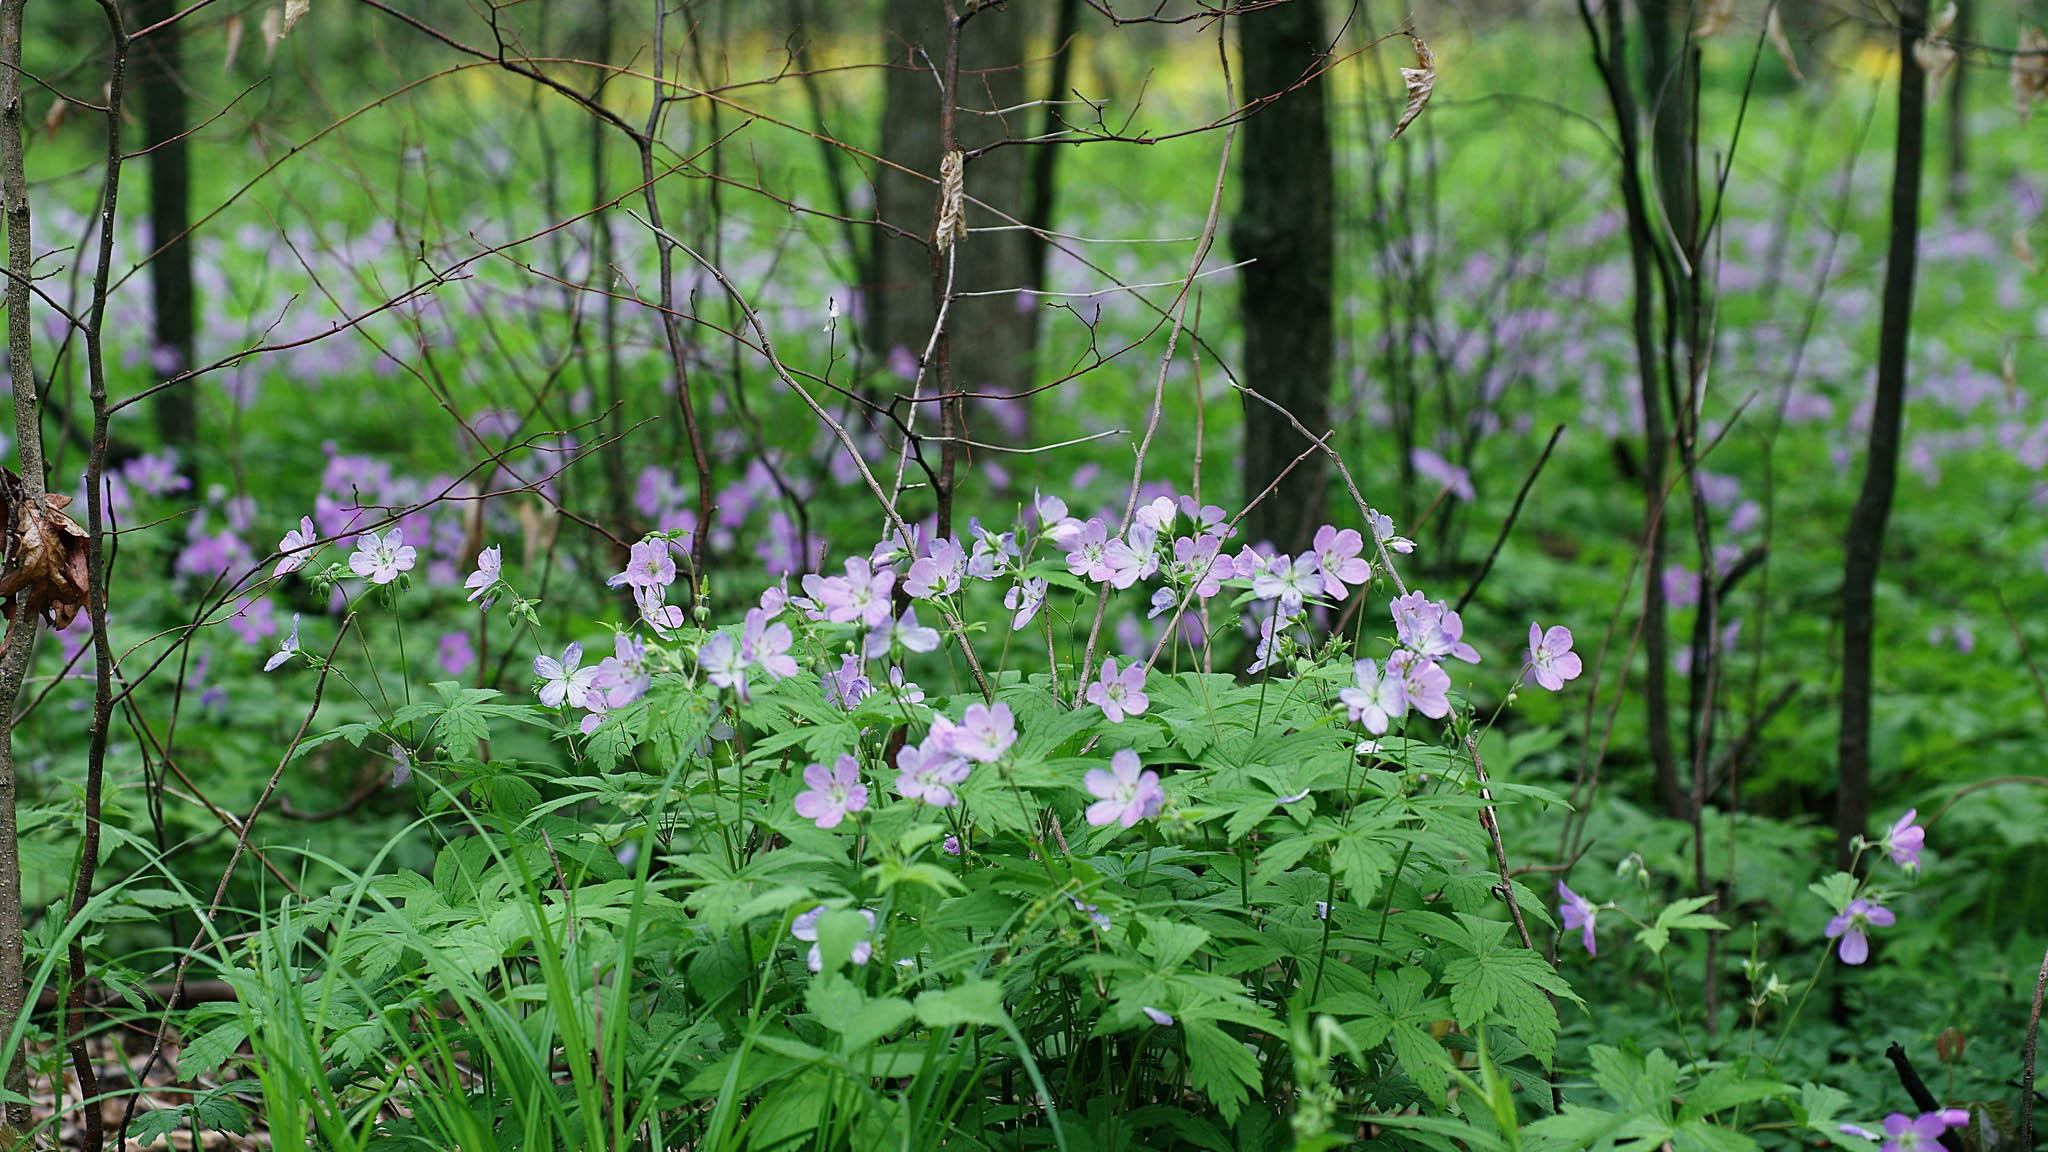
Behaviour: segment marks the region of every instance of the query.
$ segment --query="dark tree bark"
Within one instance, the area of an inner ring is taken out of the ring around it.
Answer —
[[[1642,643],[1646,661],[1643,682],[1648,741],[1658,795],[1668,815],[1683,816],[1690,796],[1680,782],[1670,731],[1668,609],[1661,576],[1666,559],[1665,488],[1669,466],[1670,435],[1664,411],[1664,384],[1655,313],[1659,284],[1656,274],[1657,232],[1644,187],[1643,150],[1637,101],[1627,75],[1626,26],[1619,3],[1603,7],[1606,27],[1604,43],[1589,7],[1581,6],[1599,69],[1614,112],[1621,153],[1620,183],[1628,229],[1632,282],[1631,313],[1644,441],[1644,465],[1641,478],[1645,523]]]
[[[1038,231],[1025,234],[1030,286],[1034,291],[1044,288],[1048,278],[1052,244],[1042,233],[1052,228],[1057,201],[1057,170],[1063,147],[1047,145],[1034,148],[1030,160],[1029,203],[1023,221]],[[1040,120],[1039,135],[1048,135],[1064,127],[1059,101],[1068,97],[1072,65],[1077,46],[1080,0],[1058,0],[1051,43],[1054,53],[1043,97],[1046,102]],[[1043,308],[1031,309],[1032,347],[1038,349]]]
[[[1246,12],[1237,19],[1245,100],[1260,100],[1293,88],[1245,121],[1240,129],[1238,163],[1240,203],[1229,233],[1233,258],[1254,262],[1240,270],[1239,308],[1245,333],[1241,369],[1246,385],[1289,410],[1304,426],[1320,434],[1327,424],[1333,355],[1333,172],[1325,78],[1300,82],[1319,65],[1328,47],[1321,0],[1295,2]],[[1246,537],[1292,551],[1305,546],[1324,512],[1328,468],[1323,456],[1311,455],[1282,480],[1274,495],[1253,508],[1244,523]],[[1250,397],[1244,403],[1244,493],[1262,492],[1300,454],[1300,436],[1286,419]]]
[[[941,96],[934,74],[946,65],[947,21],[942,0],[888,0],[885,13],[886,74],[880,155],[934,180],[881,167],[876,175],[876,207],[880,219],[917,239],[878,230],[874,240],[867,297],[870,349],[888,364],[915,363],[931,340],[941,286],[935,286],[931,268],[941,150]],[[1026,288],[1032,281],[1030,251],[1024,231],[978,232],[960,243],[954,261],[954,300],[947,312],[952,387],[964,392],[1010,394],[1023,391],[1030,379],[1032,319],[1013,294],[960,298],[962,292]],[[1034,116],[1014,112],[1002,117],[982,113],[1025,103],[1024,70],[1030,26],[1024,6],[978,12],[961,29],[955,127],[958,147],[967,151],[1007,137],[1024,138],[1038,129]],[[1005,147],[976,158],[965,170],[966,217],[970,229],[1007,224],[974,200],[1017,220],[1026,218],[1027,147]],[[930,435],[941,426],[937,404],[917,405],[917,430]],[[1003,440],[998,429],[985,434],[971,426],[960,434]],[[891,381],[881,391],[908,393],[909,381]],[[936,393],[937,374],[926,373],[924,394]]]
[[[191,226],[189,157],[187,143],[188,102],[181,77],[181,21],[160,26],[136,45],[137,97],[142,109],[148,161],[151,245],[162,248],[150,263],[150,278],[155,321],[154,345],[175,360],[174,373],[194,364],[194,294],[190,246],[185,234]],[[203,465],[196,452],[198,426],[196,388],[189,384],[162,390],[151,400],[159,436],[166,445],[180,449],[194,475]],[[149,27],[170,19],[182,7],[177,0],[139,0],[138,27]],[[167,365],[151,358],[158,372]]]
[[[1897,104],[1897,127],[1877,378],[1862,484],[1848,527],[1842,598],[1843,625],[1842,696],[1838,750],[1837,833],[1840,864],[1848,866],[1854,838],[1864,833],[1868,821],[1873,667],[1875,590],[1895,487],[1901,436],[1916,261],[1925,131],[1925,83],[1911,48],[1926,30],[1925,0],[1902,0],[1898,7],[1900,65]]]
[[[1970,61],[1968,51],[1959,50],[1948,77],[1947,138],[1947,195],[1949,208],[1953,211],[1962,209],[1968,194],[1967,137],[1967,73]],[[1972,38],[1976,0],[1956,0],[1958,10],[1949,34],[1957,44],[1967,44]]]

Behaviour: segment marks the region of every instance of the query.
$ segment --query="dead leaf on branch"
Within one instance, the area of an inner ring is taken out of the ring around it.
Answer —
[[[968,235],[964,209],[964,155],[957,150],[947,152],[942,158],[940,172],[941,181],[939,210],[935,239],[937,246],[942,253],[956,243],[964,241]]]
[[[1938,101],[1941,84],[1957,59],[1957,50],[1947,41],[1947,36],[1958,15],[1956,4],[1950,1],[1938,15],[1925,36],[1914,44],[1913,53],[1915,61],[1925,74],[1927,103],[1932,104]]]
[[[2011,90],[2023,122],[2030,119],[2034,104],[2048,98],[2048,35],[2039,27],[2028,27],[2021,30],[2010,74]]]
[[[1796,82],[1804,83],[1806,79],[1798,63],[1796,54],[1782,26],[1779,4],[1774,2],[1767,9],[1765,30],[1767,37]]]
[[[300,19],[306,15],[310,8],[310,0],[285,0],[283,8],[281,38],[291,32]]]
[[[1699,14],[1695,29],[1695,37],[1702,40],[1711,38],[1727,27],[1733,21],[1736,6],[1733,0],[1702,0],[1698,7]]]
[[[1389,138],[1396,140],[1421,113],[1432,96],[1437,76],[1435,60],[1432,50],[1419,36],[1408,34],[1416,54],[1416,67],[1399,69],[1407,95],[1407,103]]]
[[[11,627],[22,601],[41,613],[54,629],[67,628],[88,605],[89,566],[87,556],[88,533],[62,510],[72,502],[68,495],[50,494],[38,500],[23,497],[19,478],[10,472],[5,475],[6,504],[13,510],[6,527],[8,566],[0,576],[0,607]]]

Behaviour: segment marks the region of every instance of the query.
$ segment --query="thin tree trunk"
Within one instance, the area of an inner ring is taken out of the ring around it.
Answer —
[[[1322,76],[1300,84],[1303,75],[1319,67],[1328,46],[1321,0],[1297,0],[1293,3],[1243,13],[1237,20],[1246,101],[1257,101],[1294,87],[1243,123],[1238,164],[1240,203],[1229,234],[1233,258],[1254,261],[1240,271],[1239,308],[1245,333],[1242,367],[1245,384],[1287,409],[1304,426],[1316,430],[1328,425],[1333,344],[1333,159],[1328,127],[1327,84]],[[1305,545],[1324,511],[1328,468],[1323,456],[1313,455],[1286,473],[1271,497],[1255,506],[1245,520],[1246,537],[1292,551]],[[1266,406],[1247,397],[1244,407],[1244,492],[1262,492],[1292,464],[1300,449],[1293,424]]]
[[[1000,139],[1027,137],[1038,126],[1028,114],[984,115],[988,111],[1024,103],[1024,63],[1030,37],[1026,12],[981,8],[964,23],[957,41],[957,88],[940,92],[948,63],[948,21],[943,0],[888,0],[885,10],[885,73],[881,155],[918,173],[936,178],[940,170],[944,114],[954,108],[954,147],[970,151]],[[935,355],[946,353],[945,380],[928,367],[922,391],[929,397],[947,384],[955,391],[1009,396],[1024,390],[1030,379],[1033,321],[1015,293],[969,297],[966,292],[1018,292],[1032,283],[1028,234],[1015,229],[973,233],[953,251],[953,298]],[[908,372],[930,344],[943,290],[943,275],[934,277],[936,183],[883,166],[876,175],[878,216],[894,228],[874,233],[868,287],[870,351]],[[965,169],[966,219],[972,229],[1000,223],[971,201],[980,201],[1014,219],[1026,220],[1027,147],[1003,147],[976,157]],[[934,431],[998,440],[1008,437],[953,425],[974,415],[964,404],[916,404],[914,426],[921,436]],[[989,413],[1022,401],[995,400],[976,407]],[[878,391],[907,392],[896,380]]]
[[[1868,823],[1876,582],[1894,493],[1901,434],[1916,261],[1925,123],[1925,83],[1912,49],[1927,25],[1924,0],[1902,0],[1898,7],[1900,64],[1889,239],[1878,356],[1878,371],[1862,484],[1848,527],[1842,596],[1843,626],[1842,695],[1838,753],[1837,821],[1838,857],[1845,868],[1852,855],[1852,844]]]
[[[148,155],[151,244],[164,247],[150,263],[150,279],[155,321],[153,368],[165,379],[195,363],[195,304],[190,244],[186,235],[191,226],[189,152],[187,138],[188,103],[180,74],[182,22],[173,21],[156,28],[140,44],[136,60],[144,125],[144,142]],[[162,390],[151,400],[156,426],[163,443],[181,450],[186,467],[196,476],[204,462],[198,457],[197,391],[190,383]],[[139,0],[139,26],[148,27],[168,20],[182,8],[181,0]]]
[[[1968,192],[1967,147],[1967,73],[1970,61],[1968,50],[1959,50],[1950,71],[1946,130],[1947,134],[1947,197],[1950,211],[1958,211],[1964,206]],[[1956,0],[1957,13],[1949,34],[1957,44],[1966,44],[1971,40],[1977,0]]]
[[[0,0],[0,204],[4,204],[7,239],[7,282],[5,288],[9,359],[21,480],[15,498],[39,502],[45,493],[38,393],[31,354],[30,275],[32,266],[31,215],[25,175],[20,67],[24,0]],[[18,776],[13,746],[13,713],[34,644],[37,606],[26,595],[17,599],[14,619],[0,645],[0,1062],[6,1065],[4,1085],[11,1097],[5,1107],[6,1135],[22,1132],[29,1124],[28,1077],[23,1048],[13,1041],[25,1004],[23,913],[16,810]],[[18,510],[8,504],[3,514],[13,517]]]

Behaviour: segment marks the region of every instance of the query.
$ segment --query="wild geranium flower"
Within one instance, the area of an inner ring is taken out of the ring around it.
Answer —
[[[899,619],[890,621],[885,617],[886,627],[876,627],[868,635],[864,651],[871,659],[887,656],[893,647],[898,646],[907,651],[923,653],[936,650],[940,641],[939,633],[935,629],[918,624],[914,608],[907,608]]]
[[[1126,828],[1156,815],[1163,805],[1164,795],[1156,772],[1143,770],[1138,755],[1130,749],[1120,749],[1112,755],[1110,771],[1090,769],[1084,777],[1085,788],[1098,800],[1087,808],[1085,816],[1090,825],[1099,827],[1117,823]]]
[[[1152,1023],[1160,1027],[1172,1027],[1175,1023],[1175,1019],[1171,1014],[1151,1006],[1142,1006],[1141,1011]]]
[[[1884,1141],[1880,1152],[1937,1152],[1941,1136],[1952,1126],[1967,1125],[1968,1111],[1957,1109],[1963,1118],[1959,1125],[1950,1125],[1945,1111],[1928,1112],[1912,1118],[1898,1112],[1888,1115],[1883,1123]]]
[[[868,803],[868,787],[861,782],[858,762],[852,755],[841,754],[831,768],[818,763],[804,768],[803,779],[809,788],[795,796],[794,808],[798,815],[813,821],[818,828],[829,830],[841,823],[847,816],[864,810]]]
[[[1071,574],[1095,582],[1109,582],[1114,574],[1107,561],[1108,536],[1106,524],[1098,517],[1086,521],[1075,534],[1061,543],[1067,549],[1066,564]]]
[[[468,600],[473,602],[484,596],[490,588],[500,581],[502,569],[501,550],[500,546],[491,546],[481,550],[476,559],[476,568],[465,580],[464,587],[470,590]]]
[[[1434,662],[1409,651],[1399,651],[1390,656],[1387,662],[1387,675],[1398,676],[1407,704],[1430,719],[1441,719],[1448,714],[1450,706],[1447,694],[1450,684],[1449,675]]]
[[[1890,927],[1897,921],[1894,913],[1880,905],[1860,898],[1851,901],[1845,909],[1829,921],[1825,934],[1828,939],[1839,939],[1838,954],[1843,962],[1853,966],[1865,963],[1869,952],[1868,929],[1872,927]]]
[[[263,666],[263,671],[271,672],[288,662],[290,658],[298,653],[300,643],[299,634],[300,618],[299,614],[294,614],[290,632],[281,643],[279,650],[268,658]]]
[[[1390,607],[1399,640],[1404,646],[1431,662],[1449,657],[1469,663],[1480,663],[1480,656],[1474,648],[1462,640],[1462,622],[1459,614],[1441,601],[1430,601],[1418,590],[1395,599]]]
[[[1894,864],[1908,871],[1916,871],[1919,866],[1919,856],[1924,847],[1925,829],[1916,823],[1917,809],[1909,809],[1892,827],[1885,837],[1882,846]]]
[[[1589,955],[1597,955],[1595,924],[1597,913],[1596,906],[1569,888],[1562,880],[1556,885],[1561,902],[1564,931],[1580,931],[1583,945]]]
[[[970,774],[971,766],[953,751],[945,734],[935,730],[922,745],[905,745],[899,750],[896,763],[900,773],[894,785],[897,792],[907,798],[941,808],[952,807],[959,801],[955,790]]]
[[[1333,599],[1342,600],[1347,596],[1347,585],[1365,585],[1373,575],[1371,564],[1361,556],[1365,544],[1360,533],[1352,529],[1339,529],[1327,524],[1319,528],[1313,539],[1313,548],[1324,593]]]
[[[922,703],[925,699],[925,694],[921,686],[914,682],[906,680],[903,669],[899,666],[893,666],[889,669],[888,681],[901,701],[908,703]]]
[[[596,696],[595,683],[598,676],[598,667],[580,668],[584,650],[579,643],[570,643],[559,660],[544,653],[536,656],[533,663],[534,672],[542,681],[539,698],[545,707],[555,708],[567,703],[572,708],[585,709]]]
[[[1008,704],[1000,703],[990,706],[977,702],[968,706],[960,723],[952,732],[951,747],[958,755],[977,762],[990,763],[1000,759],[1016,741],[1017,735],[1013,716]]]
[[[306,567],[318,550],[318,531],[310,517],[302,517],[297,528],[287,531],[278,544],[281,557],[273,568],[273,579]]]
[[[1577,678],[1582,672],[1582,659],[1572,650],[1573,638],[1569,629],[1563,626],[1553,626],[1546,631],[1533,621],[1530,626],[1528,659],[1530,677],[1540,686],[1549,691],[1561,691],[1565,681]]]
[[[614,654],[601,661],[596,667],[597,677],[594,683],[598,704],[604,709],[624,708],[644,695],[651,683],[651,674],[647,668],[645,643],[626,631],[615,634]]]
[[[667,604],[661,588],[635,588],[634,592],[636,605],[645,621],[660,632],[672,632],[681,628],[686,620],[681,606]]]
[[[1032,578],[1010,588],[1005,594],[1004,607],[1014,613],[1012,626],[1014,631],[1019,631],[1026,627],[1044,604],[1048,590],[1048,581],[1043,578]]]
[[[857,658],[851,654],[842,655],[841,665],[838,670],[826,673],[821,677],[821,684],[827,702],[849,711],[874,691],[872,684],[866,676],[862,675]]]
[[[396,527],[382,536],[373,532],[358,537],[356,550],[350,557],[350,568],[355,575],[368,579],[373,585],[387,585],[415,567],[417,554],[416,549],[403,543],[402,530]]]
[[[1142,526],[1150,532],[1154,539],[1170,534],[1178,512],[1175,500],[1166,496],[1159,496],[1136,509],[1133,516],[1134,523]]]
[[[1180,537],[1174,541],[1171,560],[1167,567],[1167,577],[1178,585],[1194,584],[1195,596],[1206,598],[1216,596],[1221,591],[1221,581],[1234,575],[1236,566],[1226,557],[1219,556],[1222,541],[1219,537],[1205,535],[1198,537]]]
[[[1374,510],[1369,512],[1368,524],[1378,544],[1389,551],[1404,554],[1412,553],[1415,548],[1414,542],[1407,538],[1397,535],[1395,525],[1391,517]]]
[[[1142,525],[1133,525],[1126,537],[1110,540],[1104,551],[1104,563],[1109,571],[1109,583],[1116,589],[1125,589],[1154,574],[1158,570],[1156,533]]]
[[[1100,708],[1111,723],[1121,723],[1126,716],[1143,714],[1149,706],[1149,698],[1143,690],[1146,679],[1145,667],[1133,661],[1119,673],[1116,659],[1112,657],[1104,660],[1098,681],[1089,684],[1085,699]]]
[[[1063,550],[1069,547],[1068,542],[1082,531],[1083,526],[1080,521],[1070,516],[1067,504],[1060,497],[1047,495],[1034,491],[1033,511],[1037,519],[1041,536]]]
[[[1251,579],[1252,592],[1261,600],[1278,600],[1283,610],[1291,614],[1301,610],[1305,597],[1321,591],[1322,583],[1315,553],[1304,553],[1297,557],[1278,556],[1263,564]]]
[[[876,568],[869,558],[856,556],[846,559],[844,577],[821,577],[814,574],[803,577],[802,587],[815,602],[827,621],[838,623],[859,622],[871,627],[879,627],[889,621],[895,574],[886,568]]]
[[[935,540],[928,554],[912,563],[905,577],[904,588],[914,598],[927,600],[958,593],[967,570],[968,558],[957,542],[950,540]]]
[[[820,904],[795,918],[792,924],[792,936],[799,941],[810,943],[807,959],[808,968],[813,972],[822,970],[822,955],[818,940],[817,923],[827,910],[827,905]],[[863,938],[854,945],[850,957],[855,966],[863,966],[872,958],[872,941]],[[877,921],[873,912],[865,908],[858,910],[866,918],[869,934],[874,931]]]
[[[772,678],[779,679],[796,675],[798,666],[789,652],[793,637],[787,625],[778,621],[774,623],[759,607],[748,611],[743,623],[740,644],[742,657],[748,664],[757,665]]]
[[[624,570],[608,578],[607,587],[629,586],[639,589],[664,589],[674,582],[677,572],[669,542],[664,539],[646,539],[631,545],[628,563]]]
[[[700,647],[697,654],[698,665],[712,685],[735,691],[743,701],[747,698],[747,670],[749,663],[740,645],[730,633],[718,632],[709,637]]]
[[[1376,735],[1384,734],[1392,721],[1404,715],[1408,705],[1401,678],[1393,668],[1382,669],[1373,659],[1361,659],[1354,664],[1354,686],[1340,690],[1339,697],[1347,708],[1351,721],[1362,723],[1366,730]]]

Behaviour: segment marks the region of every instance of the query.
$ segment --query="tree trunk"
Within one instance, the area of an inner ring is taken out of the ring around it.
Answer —
[[[189,156],[186,137],[188,104],[180,73],[180,41],[182,22],[168,22],[137,44],[138,97],[143,111],[145,143],[148,153],[151,247],[165,246],[150,263],[150,279],[155,322],[153,369],[165,378],[195,365],[194,296],[190,246],[185,234],[191,226]],[[164,444],[179,449],[194,479],[204,463],[197,452],[197,393],[189,383],[160,391],[151,401],[158,433]],[[182,6],[178,0],[139,0],[139,27],[148,27],[170,19]]]
[[[1260,109],[1240,129],[1238,164],[1240,205],[1230,227],[1233,259],[1255,261],[1240,270],[1239,308],[1245,335],[1240,373],[1248,386],[1287,409],[1317,436],[1327,428],[1333,354],[1333,174],[1325,79],[1319,76]],[[1292,87],[1319,65],[1328,47],[1321,0],[1299,1],[1244,13],[1237,19],[1245,101],[1261,100]],[[1245,537],[1291,551],[1305,546],[1324,511],[1328,465],[1319,453],[1304,460],[1245,519]],[[1264,490],[1303,449],[1302,439],[1287,420],[1252,398],[1245,399],[1243,477],[1246,498]]]
[[[941,101],[933,73],[944,61],[948,26],[942,0],[887,0],[884,49],[887,61],[880,154],[928,179],[881,167],[875,181],[878,218],[910,236],[876,232],[867,297],[870,347],[892,367],[909,374],[932,341],[939,289],[932,282],[930,241],[934,235],[941,145]],[[954,299],[947,313],[951,382],[957,391],[1009,395],[1023,391],[1030,380],[1032,323],[1027,299],[1017,294],[963,297],[964,292],[1025,289],[1033,280],[1027,234],[1015,230],[976,233],[961,243],[954,257]],[[980,113],[1024,103],[1024,70],[1030,26],[1024,11],[984,10],[965,23],[961,34],[956,126],[958,146],[967,151],[1007,137],[1025,138],[1038,128],[1034,118],[1014,112],[1002,117]],[[965,167],[966,220],[971,229],[1009,223],[973,202],[977,200],[1014,220],[1027,217],[1027,147],[998,148]],[[998,440],[1024,400],[979,401],[963,409],[970,423],[956,434]],[[938,404],[915,405],[915,430],[929,436],[940,428]],[[908,394],[910,379],[892,380],[878,392]],[[937,374],[928,372],[922,388],[927,396],[937,392]],[[977,411],[993,419],[974,421]]]
[[[1899,6],[1899,75],[1896,142],[1877,378],[1862,484],[1847,532],[1842,604],[1843,618],[1842,695],[1838,753],[1837,832],[1839,862],[1847,867],[1855,838],[1863,834],[1868,823],[1875,588],[1895,486],[1900,445],[1915,272],[1925,124],[1925,83],[1912,49],[1927,25],[1924,0],[1902,0]]]

